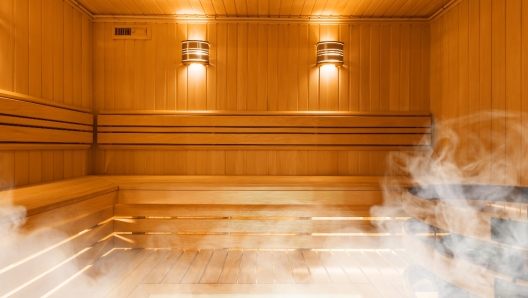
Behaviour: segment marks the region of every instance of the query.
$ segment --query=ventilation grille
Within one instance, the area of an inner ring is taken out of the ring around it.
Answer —
[[[151,29],[150,25],[130,25],[126,26],[113,26],[113,38],[116,39],[151,39]]]
[[[114,35],[117,36],[131,36],[132,34],[132,28],[114,28]]]

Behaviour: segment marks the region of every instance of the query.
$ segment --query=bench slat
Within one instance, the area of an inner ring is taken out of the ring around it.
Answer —
[[[247,145],[401,145],[405,146],[416,145],[431,145],[431,134],[203,134],[181,133],[176,134],[154,133],[98,133],[98,144],[144,144],[193,145],[238,145],[242,144]]]
[[[98,126],[149,126],[172,127],[283,127],[431,127],[431,117],[423,116],[317,116],[280,116],[268,115],[248,116],[244,115],[236,116],[195,116],[173,115],[98,115]]]

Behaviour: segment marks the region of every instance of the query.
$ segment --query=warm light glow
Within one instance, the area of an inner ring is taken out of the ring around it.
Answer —
[[[195,63],[191,63],[188,68],[189,75],[194,76],[198,75],[202,75],[204,72],[206,67],[204,66],[206,65]]]
[[[325,64],[320,67],[320,73],[322,78],[328,78],[333,76],[334,74],[337,75],[337,72],[338,68],[333,64]]]
[[[194,10],[188,9],[183,9],[176,11],[175,15],[197,15]]]

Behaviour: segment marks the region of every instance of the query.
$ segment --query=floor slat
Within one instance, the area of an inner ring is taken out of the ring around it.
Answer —
[[[311,276],[306,263],[302,254],[300,250],[292,250],[288,252],[288,256],[292,270],[294,280],[296,284],[309,284],[313,283]]]
[[[183,250],[177,249],[171,249],[167,255],[160,261],[159,265],[154,268],[147,276],[143,281],[143,283],[150,284],[155,284],[160,283],[183,253]]]
[[[257,255],[257,267],[256,280],[258,284],[274,284],[273,265],[273,252],[270,250],[258,250]]]
[[[318,251],[317,253],[322,263],[331,279],[332,283],[337,284],[350,283],[350,281],[340,265],[340,262],[334,254],[330,251]]]
[[[134,290],[151,271],[153,269],[157,266],[162,259],[166,256],[169,251],[165,249],[159,249],[152,252],[144,262],[138,267],[121,283],[112,291],[108,297],[126,297],[130,295]]]
[[[256,277],[257,265],[257,250],[244,250],[243,255],[241,260],[240,269],[238,276],[238,284],[255,284],[257,281]]]
[[[321,284],[327,284],[332,283],[330,279],[316,252],[312,250],[301,250],[303,255],[306,263],[309,269],[310,275],[314,283]]]
[[[275,284],[289,284],[294,283],[293,274],[291,266],[289,260],[288,255],[286,250],[273,250],[273,265]]]
[[[227,249],[218,249],[213,251],[214,252],[206,268],[200,281],[201,284],[214,284],[218,283],[222,269],[226,260],[227,255],[228,251]]]
[[[190,266],[182,280],[181,283],[186,284],[195,284],[199,283],[201,278],[208,263],[212,255],[214,250],[208,249],[202,249],[197,255]]]
[[[237,279],[239,268],[243,253],[243,251],[238,249],[229,250],[225,264],[220,276],[218,283],[221,284],[237,284]]]
[[[180,282],[198,253],[198,249],[186,249],[170,270],[162,281],[163,284],[176,284]]]

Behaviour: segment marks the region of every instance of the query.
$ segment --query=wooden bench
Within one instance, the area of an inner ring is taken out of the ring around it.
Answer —
[[[238,150],[411,150],[427,150],[431,144],[431,117],[429,113],[409,112],[313,112],[305,111],[293,112],[217,111],[127,111],[114,110],[110,111],[100,111],[97,122],[97,142],[102,149],[173,149],[190,150],[199,149]]]
[[[103,179],[93,176],[63,180],[56,182],[13,189],[0,192],[0,233],[2,237],[0,244],[0,297],[16,290],[16,295],[23,297],[44,295],[69,277],[93,262],[113,247],[113,223],[111,219],[113,215],[113,207],[117,198],[117,186]],[[22,288],[24,284],[42,275],[41,278]]]
[[[0,150],[58,149],[88,149],[93,142],[93,116],[90,110],[50,101],[0,89],[0,142]]]
[[[209,176],[87,176],[80,178],[70,179],[8,190],[0,192],[0,227],[3,237],[0,247],[0,296],[15,292],[17,296],[38,296],[46,294],[73,275],[79,273],[87,280],[95,276],[100,280],[105,280],[97,269],[112,265],[113,259],[100,258],[112,249],[145,248],[258,249],[344,249],[401,248],[401,224],[407,217],[401,206],[402,190],[398,187],[384,188],[380,185],[381,177]],[[405,187],[413,183],[406,177],[392,177]],[[57,293],[68,291],[84,280],[80,278]],[[386,207],[373,214],[371,207],[382,204]],[[111,291],[112,283],[106,282],[103,289]],[[86,267],[98,260],[95,269]],[[122,276],[116,277],[116,284],[126,277]]]
[[[380,185],[380,177],[336,177],[210,176],[104,176],[109,180],[120,187],[118,203],[115,207],[115,217],[114,230],[116,234],[115,247],[130,248],[152,247],[167,248],[171,247],[188,248],[361,248],[401,247],[400,235],[402,221],[406,216],[401,207],[401,189],[383,189]],[[385,205],[372,217],[371,207]],[[398,178],[403,184],[410,184],[407,178]]]

